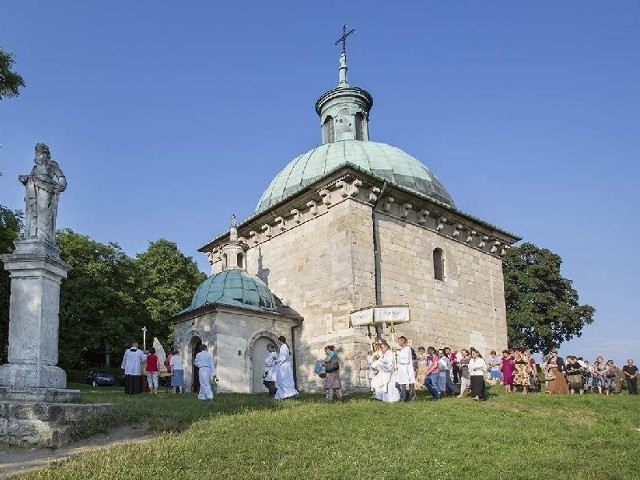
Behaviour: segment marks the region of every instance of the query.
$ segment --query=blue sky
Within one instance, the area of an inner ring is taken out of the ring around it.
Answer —
[[[395,145],[424,162],[443,182],[461,209],[559,254],[563,259],[563,274],[573,280],[581,301],[597,307],[596,322],[560,351],[593,357],[600,353],[619,362],[640,354],[636,301],[640,228],[638,220],[640,161],[640,1],[562,1],[475,1],[229,2],[113,1],[103,2],[24,0],[0,3],[0,45],[14,53],[27,86],[19,98],[0,102],[0,204],[23,209],[23,189],[15,177],[30,170],[35,142],[46,142],[68,177],[69,187],[61,199],[58,224],[103,242],[116,241],[132,256],[145,250],[149,242],[164,237],[174,241],[207,272],[207,260],[195,249],[226,230],[231,213],[247,219],[273,176],[294,157],[320,143],[320,127],[313,106],[317,97],[337,84],[338,48],[334,44],[345,22],[357,30],[348,43],[350,83],[367,89],[375,97],[370,122],[371,139]]]

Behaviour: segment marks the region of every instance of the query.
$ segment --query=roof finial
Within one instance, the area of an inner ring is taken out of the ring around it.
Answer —
[[[346,43],[347,37],[355,31],[355,28],[347,31],[347,27],[346,23],[343,27],[343,31],[342,36],[335,42],[335,46],[342,42],[342,52],[340,57],[339,80],[339,86],[348,86],[347,77],[346,51]]]
[[[341,37],[335,42],[335,46],[342,42],[342,54],[346,55],[346,40],[349,35],[353,33],[354,33],[355,29],[351,29],[351,30],[347,32],[347,24],[343,25],[343,33]]]
[[[237,223],[235,214],[232,214],[231,219],[231,224],[229,229],[230,237],[230,241],[235,243],[238,239],[237,227]]]

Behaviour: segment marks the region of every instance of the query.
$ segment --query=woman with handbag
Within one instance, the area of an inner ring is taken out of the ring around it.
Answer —
[[[332,401],[335,395],[339,401],[342,399],[342,394],[341,389],[342,389],[339,371],[339,362],[337,353],[336,353],[334,345],[327,345],[324,349],[326,356],[322,362],[325,366],[325,372],[326,376],[324,382],[327,401]]]

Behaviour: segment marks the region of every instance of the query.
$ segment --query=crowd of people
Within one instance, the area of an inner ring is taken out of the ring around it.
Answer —
[[[125,350],[121,367],[124,371],[124,378],[125,382],[124,389],[125,394],[142,394],[144,377],[142,376],[143,370],[145,373],[149,394],[157,394],[159,385],[160,369],[159,359],[153,346],[147,351],[139,350],[138,345],[135,341],[129,349]],[[206,345],[202,345],[194,361],[194,365],[199,368],[199,377],[201,388],[198,399],[213,399],[210,382],[217,379],[214,361],[207,349]],[[184,393],[184,364],[178,350],[174,348],[170,350],[166,357],[164,365],[170,374],[170,389],[172,393]]]
[[[522,348],[504,350],[500,356],[494,350],[484,358],[478,350],[472,347],[458,351],[446,347],[441,349],[418,347],[417,352],[409,345],[404,335],[397,338],[397,344],[393,350],[385,339],[374,342],[372,351],[367,358],[369,367],[368,376],[373,397],[384,402],[411,401],[416,398],[415,386],[426,388],[434,401],[446,396],[462,398],[468,395],[476,401],[486,400],[486,384],[500,384],[509,392],[518,391],[524,393],[543,391],[549,394],[581,394],[592,392],[601,394],[620,393],[624,384],[629,394],[638,394],[637,381],[638,368],[630,358],[624,367],[618,368],[612,360],[605,361],[600,355],[593,363],[571,354],[563,360],[555,349],[543,357],[541,364],[536,363],[530,351]]]
[[[503,350],[500,356],[493,350],[484,358],[476,348],[453,350],[449,348],[419,347],[415,350],[410,346],[406,337],[400,336],[393,347],[384,339],[375,340],[367,357],[369,382],[373,398],[384,402],[411,401],[416,400],[416,388],[425,388],[434,401],[446,396],[462,398],[468,395],[476,401],[486,400],[486,383],[503,385],[507,392],[531,392],[544,391],[549,394],[620,393],[624,385],[629,394],[638,394],[637,378],[638,368],[630,358],[621,369],[614,362],[599,355],[593,363],[571,354],[564,359],[553,349],[538,365],[528,349],[520,348]],[[263,382],[271,397],[280,400],[298,397],[294,379],[291,353],[285,337],[280,336],[276,345],[269,343],[264,364]],[[156,394],[158,390],[159,374],[158,358],[153,347],[147,352],[138,349],[137,342],[125,351],[121,367],[125,374],[125,394],[141,393],[142,366],[146,362],[146,375],[150,394]],[[325,357],[316,362],[316,371],[324,380],[325,395],[328,401],[342,399],[342,384],[340,374],[340,363],[335,345],[327,345],[324,349]],[[194,366],[198,368],[199,390],[198,399],[211,400],[215,396],[211,384],[217,382],[215,361],[203,343],[194,360]],[[171,375],[171,393],[184,393],[184,365],[178,350],[171,349],[164,364]]]
[[[575,394],[594,393],[603,394],[620,393],[625,386],[629,394],[638,394],[637,383],[638,368],[634,364],[633,359],[629,359],[623,367],[619,368],[612,359],[605,361],[604,357],[599,356],[591,363],[586,359],[572,355],[562,358],[555,349],[544,357],[539,367],[528,350],[523,349],[503,350],[500,357],[493,350],[487,358],[491,371],[490,378],[493,382],[502,384],[508,392],[518,390],[524,393],[541,390],[540,385],[540,375],[544,377],[545,387],[544,391],[551,394]]]

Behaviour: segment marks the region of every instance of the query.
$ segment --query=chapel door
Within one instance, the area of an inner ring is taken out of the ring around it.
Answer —
[[[195,365],[195,357],[200,350],[200,346],[202,345],[202,340],[198,337],[194,337],[191,341],[191,363],[193,367],[192,370],[193,377],[192,382],[192,392],[198,393],[200,388],[199,377],[199,369]]]

